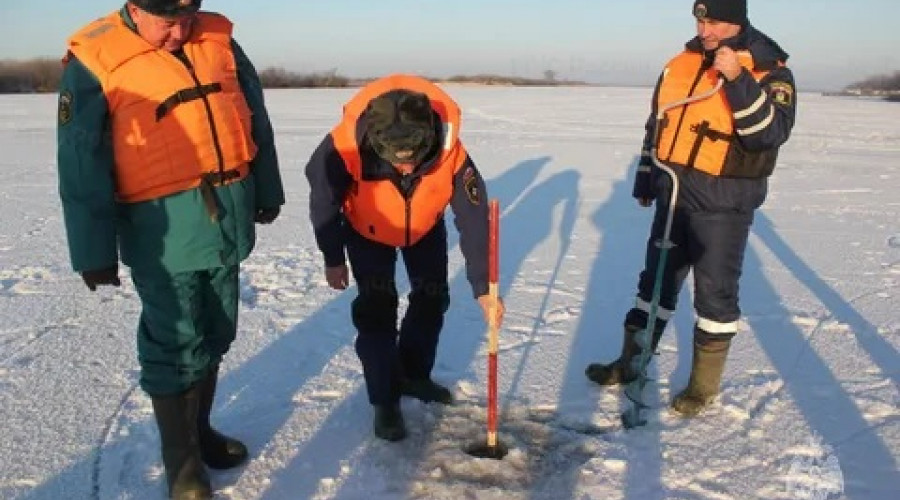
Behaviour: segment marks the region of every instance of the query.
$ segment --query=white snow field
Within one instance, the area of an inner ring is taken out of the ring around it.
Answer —
[[[281,219],[260,230],[258,248],[242,269],[242,308],[238,339],[226,359],[214,412],[215,425],[247,442],[253,458],[238,470],[212,473],[217,499],[605,499],[775,500],[814,499],[894,500],[900,493],[900,104],[800,93],[797,124],[771,181],[769,198],[755,220],[741,284],[742,330],[731,351],[718,403],[696,419],[682,420],[665,409],[670,397],[688,382],[693,315],[689,285],[651,368],[656,381],[648,387],[648,426],[625,431],[618,421],[625,402],[619,390],[596,387],[582,375],[588,362],[614,359],[620,349],[622,317],[633,301],[651,215],[631,198],[631,182],[652,92],[647,88],[497,88],[449,86],[464,111],[462,137],[501,206],[501,292],[509,310],[500,334],[500,438],[512,451],[502,460],[476,459],[463,452],[464,445],[484,439],[486,394],[486,326],[471,296],[451,223],[451,303],[433,377],[453,388],[459,403],[446,407],[403,399],[410,437],[396,444],[375,439],[348,312],[355,288],[340,293],[329,290],[307,217],[308,189],[302,169],[316,144],[338,119],[342,105],[356,90],[283,90],[267,92],[288,198]],[[0,362],[0,499],[162,499],[166,494],[150,400],[139,390],[134,332],[140,305],[131,282],[90,293],[70,267],[57,192],[55,157],[55,95],[0,95]]]

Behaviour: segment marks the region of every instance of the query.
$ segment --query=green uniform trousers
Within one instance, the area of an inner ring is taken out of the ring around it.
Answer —
[[[207,375],[211,367],[218,365],[236,336],[239,292],[239,265],[234,265],[203,270],[170,274],[157,270],[143,272],[132,268],[132,280],[143,305],[137,330],[138,357],[141,367],[140,385],[150,396],[165,396],[182,392]]]

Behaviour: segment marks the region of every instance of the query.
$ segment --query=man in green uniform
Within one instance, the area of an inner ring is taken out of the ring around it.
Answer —
[[[199,11],[201,0],[131,0],[120,10],[87,25],[70,37],[59,97],[58,130],[59,186],[72,265],[92,292],[100,285],[119,286],[118,261],[128,266],[142,306],[137,332],[140,385],[152,399],[171,498],[212,498],[206,467],[231,468],[245,461],[249,453],[243,443],[212,430],[209,420],[220,362],[236,336],[239,292],[239,263],[249,255],[255,243],[255,223],[268,224],[276,219],[284,200],[273,135],[258,76],[249,60],[231,36],[231,23],[221,15]]]

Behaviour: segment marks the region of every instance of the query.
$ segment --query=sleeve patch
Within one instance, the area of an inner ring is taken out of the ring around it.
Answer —
[[[481,201],[481,193],[478,184],[478,178],[473,168],[469,166],[463,176],[463,184],[465,191],[470,203],[474,205],[479,205]]]
[[[777,81],[769,84],[769,94],[774,102],[781,105],[790,106],[792,105],[794,89],[791,84],[784,82]]]
[[[72,103],[73,99],[72,94],[68,91],[63,91],[59,94],[58,105],[58,119],[59,125],[65,125],[72,119]]]

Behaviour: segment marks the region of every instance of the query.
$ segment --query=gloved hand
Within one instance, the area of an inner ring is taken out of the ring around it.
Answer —
[[[644,207],[649,207],[652,203],[655,197],[652,181],[651,166],[645,163],[642,157],[642,163],[638,165],[633,188],[632,196],[637,199],[640,205]]]
[[[266,224],[270,224],[279,216],[280,212],[280,207],[276,207],[270,208],[265,208],[257,209],[254,219],[255,223]]]
[[[86,285],[92,292],[96,291],[96,287],[100,285],[109,285],[117,287],[121,285],[118,275],[118,266],[116,265],[111,267],[97,270],[84,271],[80,273],[83,280]]]

